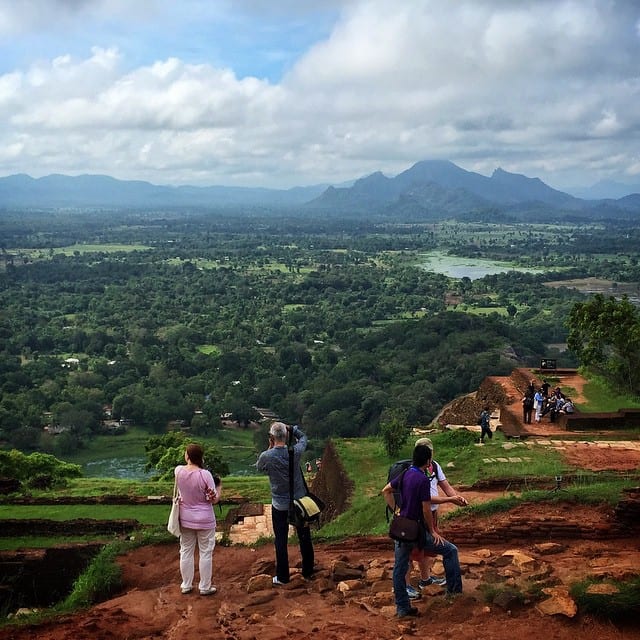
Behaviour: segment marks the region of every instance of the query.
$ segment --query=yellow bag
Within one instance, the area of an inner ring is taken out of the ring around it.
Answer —
[[[289,513],[289,523],[295,526],[305,526],[311,523],[319,520],[321,512],[325,507],[324,502],[312,493],[308,494],[300,498],[293,500],[293,513]]]

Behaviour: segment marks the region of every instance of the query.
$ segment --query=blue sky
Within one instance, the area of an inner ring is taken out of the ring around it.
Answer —
[[[285,188],[299,185],[342,182],[380,170],[391,177],[422,159],[445,159],[488,176],[496,168],[540,178],[557,189],[590,185],[602,179],[640,185],[640,2],[633,0],[353,0],[20,0],[0,0],[0,176],[26,172],[30,175],[100,173],[163,184],[220,184]]]

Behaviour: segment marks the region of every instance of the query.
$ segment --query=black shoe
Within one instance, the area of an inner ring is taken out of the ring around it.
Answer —
[[[398,611],[397,616],[399,618],[410,617],[414,617],[419,615],[418,613],[418,609],[415,607],[409,607],[408,609],[400,611]]]

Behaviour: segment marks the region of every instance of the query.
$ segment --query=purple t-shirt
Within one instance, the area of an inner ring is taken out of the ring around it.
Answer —
[[[411,466],[408,470],[391,481],[391,485],[395,491],[397,491],[402,477],[401,504],[400,515],[416,520],[423,520],[423,502],[430,502],[431,493],[430,482],[429,478],[418,468]]]
[[[205,491],[207,487],[215,489],[213,478],[210,472],[205,469],[196,469],[188,471],[186,465],[178,465],[174,471],[180,496],[180,525],[185,528],[201,530],[214,529],[216,524],[212,503],[206,499]]]

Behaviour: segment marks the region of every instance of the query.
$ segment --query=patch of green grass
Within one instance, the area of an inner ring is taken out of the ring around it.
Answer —
[[[590,374],[588,381],[584,387],[583,394],[587,401],[576,406],[582,412],[611,412],[616,411],[621,408],[640,408],[640,398],[627,394],[620,394],[618,389],[612,389],[604,378]]]
[[[167,482],[160,482],[149,480],[140,480],[109,478],[84,477],[68,479],[65,487],[56,488],[54,493],[49,489],[38,490],[34,489],[29,489],[29,495],[36,498],[45,497],[96,497],[104,495],[121,495],[135,497],[141,497],[167,495],[172,494],[172,485]]]
[[[572,585],[570,592],[581,612],[588,613],[613,622],[632,622],[637,621],[640,610],[640,576],[636,576],[628,580],[608,580],[603,583],[593,578]],[[613,593],[588,593],[590,586],[604,584],[611,586]]]
[[[64,521],[74,519],[114,520],[136,520],[143,525],[158,525],[166,523],[170,508],[170,504],[150,505],[105,505],[99,504],[61,505],[0,505],[0,519],[45,519],[57,521]]]
[[[591,476],[586,475],[574,477],[570,484],[561,484],[561,491],[543,490],[530,490],[522,493],[522,499],[529,501],[571,501],[582,504],[597,505],[606,503],[613,507],[619,502],[625,489],[637,486],[638,478],[622,478],[618,477],[604,480],[595,474]]]
[[[21,549],[46,549],[54,547],[61,544],[87,544],[92,542],[101,541],[108,542],[105,535],[101,536],[72,536],[63,538],[55,537],[22,536],[19,538],[0,538],[0,551],[13,551]]]
[[[216,345],[210,344],[206,344],[202,345],[199,345],[197,348],[198,351],[206,355],[220,355],[222,352],[220,348]]]
[[[151,436],[150,432],[135,426],[130,426],[124,433],[117,435],[97,435],[86,442],[85,446],[72,454],[59,457],[65,461],[82,465],[100,459],[145,456],[144,446]]]
[[[225,496],[239,495],[251,502],[262,503],[269,503],[271,499],[269,480],[266,475],[261,475],[257,476],[230,476],[223,479],[223,501]]]
[[[526,602],[527,597],[518,587],[497,582],[484,582],[477,587],[482,594],[486,603],[494,603],[498,597],[507,596],[511,602],[522,605]]]
[[[470,505],[463,510],[455,510],[443,515],[442,520],[449,520],[468,515],[488,516],[499,513],[503,513],[521,504],[547,502],[558,503],[567,501],[578,504],[599,505],[603,504],[616,505],[622,496],[623,490],[637,485],[637,480],[619,478],[604,482],[599,482],[595,476],[590,482],[586,481],[568,485],[560,491],[534,489],[522,491],[520,495],[511,494],[488,501]]]
[[[477,315],[487,315],[496,314],[500,316],[506,317],[508,313],[505,307],[500,306],[496,307],[488,307],[476,306],[465,304],[460,305],[458,310],[462,310],[470,314]]]
[[[443,468],[450,482],[454,484],[473,484],[479,480],[497,478],[554,476],[568,471],[559,452],[548,447],[528,447],[523,443],[518,443],[514,448],[504,449],[502,445],[507,444],[507,440],[501,432],[495,432],[492,439],[483,446],[477,446],[478,435],[472,432],[460,429],[430,435],[434,445],[434,457]],[[497,462],[496,458],[519,458],[521,462]],[[488,459],[493,462],[484,462]]]
[[[474,515],[487,516],[508,511],[524,501],[521,498],[512,494],[513,495],[499,497],[493,500],[475,504],[471,504],[463,510],[454,510],[440,517],[442,520],[453,519],[463,515],[468,516],[469,514]]]

